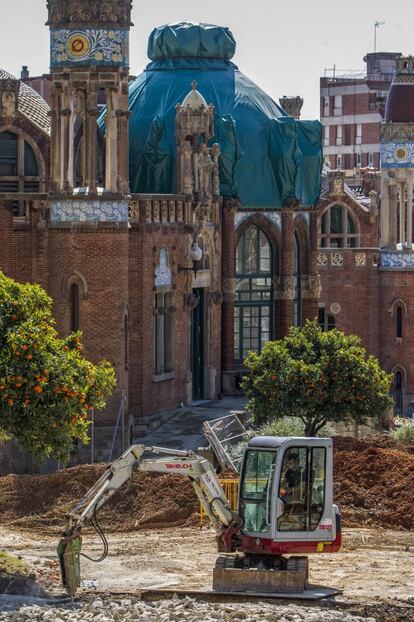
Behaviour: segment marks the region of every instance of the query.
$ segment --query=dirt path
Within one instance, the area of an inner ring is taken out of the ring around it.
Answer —
[[[212,570],[217,554],[215,549],[214,534],[211,530],[200,530],[195,527],[148,530],[122,535],[112,534],[108,537],[109,553],[107,559],[97,565],[82,558],[82,575],[84,580],[99,580],[99,590],[116,593],[152,588],[211,589]],[[362,529],[347,529],[344,534],[344,548],[338,555],[311,556],[310,563],[311,582],[344,590],[340,600],[347,602],[376,603],[393,601],[414,604],[414,532]],[[55,558],[56,538],[32,532],[14,531],[0,528],[0,549],[21,556],[26,561],[35,565],[41,577],[41,583],[54,594],[61,593],[58,570],[54,564]],[[97,558],[102,550],[99,540],[94,535],[84,534],[84,551]]]

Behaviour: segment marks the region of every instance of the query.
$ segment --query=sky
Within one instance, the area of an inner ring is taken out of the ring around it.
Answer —
[[[236,0],[134,0],[133,17],[134,26],[131,33],[131,73],[138,75],[148,62],[146,51],[149,33],[157,25],[179,21],[189,21],[213,23],[230,27],[237,41],[237,52],[233,60],[245,74],[277,100],[284,95],[299,95],[305,99],[301,118],[319,118],[319,77],[324,75],[325,68],[336,66],[337,71],[364,70],[363,58],[366,52],[374,51],[374,21],[386,22],[377,31],[377,51],[388,51],[414,54],[414,0]],[[0,0],[0,67],[19,77],[21,65],[28,65],[31,76],[48,72],[49,61],[46,0]]]

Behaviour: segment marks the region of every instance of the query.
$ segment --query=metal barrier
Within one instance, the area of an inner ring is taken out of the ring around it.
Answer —
[[[219,481],[228,500],[230,504],[232,510],[237,511],[239,479],[220,479]],[[200,526],[202,526],[206,515],[203,508],[200,503]]]

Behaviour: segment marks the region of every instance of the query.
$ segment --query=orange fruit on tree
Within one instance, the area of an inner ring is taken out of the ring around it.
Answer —
[[[43,392],[43,388],[41,386],[37,385],[34,387],[34,391],[39,394]]]

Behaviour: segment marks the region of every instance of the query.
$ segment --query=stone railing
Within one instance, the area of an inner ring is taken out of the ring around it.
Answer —
[[[217,223],[219,216],[219,206],[218,202],[213,202],[207,206],[200,206],[190,201],[186,201],[184,197],[171,195],[166,197],[166,195],[155,196],[153,195],[133,195],[129,203],[129,222],[151,225],[190,224],[195,224],[201,220],[208,222]]]

